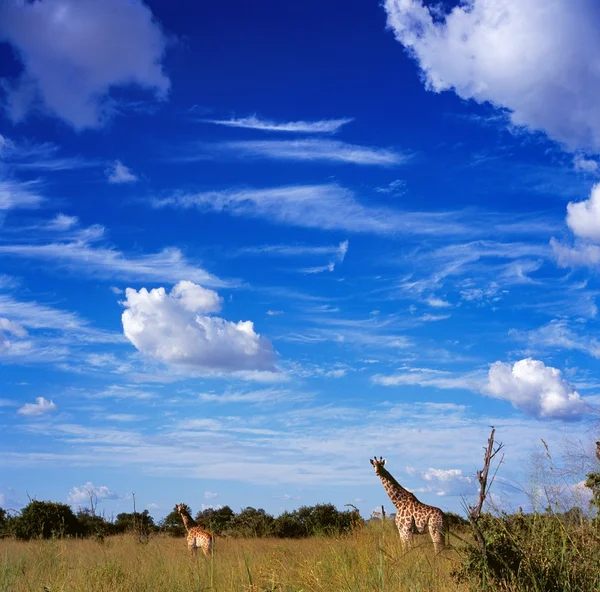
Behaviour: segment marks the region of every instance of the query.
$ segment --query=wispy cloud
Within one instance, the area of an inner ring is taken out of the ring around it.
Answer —
[[[336,184],[322,185],[301,185],[259,189],[234,189],[175,195],[164,199],[157,199],[152,202],[155,207],[195,208],[201,211],[212,211],[229,213],[233,215],[267,219],[279,223],[309,228],[336,229],[355,232],[388,235],[398,234],[417,235],[437,235],[441,236],[469,234],[474,230],[459,220],[464,216],[459,212],[405,212],[382,207],[369,207],[359,202],[353,192]]]
[[[406,367],[391,375],[383,375],[379,374],[372,376],[371,380],[376,384],[389,387],[393,386],[412,385],[424,387],[433,387],[445,390],[463,389],[478,392],[483,386],[485,382],[485,373],[481,372],[477,372],[465,374],[460,374],[428,368],[414,368]]]
[[[55,144],[48,142],[37,144],[26,141],[16,142],[0,135],[0,156],[15,169],[48,172],[56,172],[98,167],[106,165],[104,160],[85,158],[78,156],[61,156],[59,147]]]
[[[595,358],[600,358],[600,341],[588,335],[582,335],[570,328],[566,320],[563,319],[559,320],[555,320],[537,329],[529,331],[522,331],[513,329],[509,332],[511,336],[526,342],[533,351],[562,350],[573,350],[583,352]]]
[[[4,316],[28,329],[39,330],[47,329],[71,334],[81,341],[100,343],[117,343],[123,340],[119,334],[92,328],[88,322],[75,313],[59,309],[32,301],[21,301],[5,294],[0,294],[0,316]]]
[[[235,141],[219,143],[216,147],[223,151],[239,156],[260,157],[278,160],[311,161],[319,161],[358,164],[356,165],[389,166],[405,164],[409,159],[411,155],[398,152],[392,149],[372,147],[350,144],[340,141],[321,139],[304,139],[298,140]]]
[[[106,169],[105,174],[109,183],[114,184],[124,184],[133,183],[138,180],[137,176],[125,165],[117,159],[111,166]]]
[[[233,283],[218,278],[207,271],[190,263],[178,248],[166,248],[158,253],[146,255],[128,255],[118,250],[105,246],[94,244],[104,233],[102,226],[78,230],[71,239],[63,242],[52,242],[44,244],[10,244],[0,245],[0,255],[12,256],[51,263],[53,266],[94,277],[116,278],[144,280],[155,280],[175,283],[183,278],[205,285],[222,287]]]
[[[330,119],[314,121],[298,121],[276,122],[271,120],[261,119],[255,115],[242,118],[232,118],[228,120],[206,119],[200,120],[203,122],[237,128],[244,128],[265,131],[284,132],[307,133],[335,133],[343,126],[353,121],[353,118]]]
[[[327,255],[339,257],[343,260],[348,248],[348,241],[343,241],[337,245],[287,245],[283,244],[279,245],[265,245],[254,247],[244,247],[236,252],[242,254],[256,255],[263,254],[278,256],[288,256],[292,257],[297,256]]]
[[[37,182],[21,182],[13,180],[0,180],[0,211],[20,208],[27,209],[33,209],[39,207],[44,200],[42,196],[35,191],[35,187],[39,185]]]

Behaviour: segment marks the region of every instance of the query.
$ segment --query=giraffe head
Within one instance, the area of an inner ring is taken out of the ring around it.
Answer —
[[[177,512],[180,514],[188,514],[189,512],[188,508],[186,504],[178,504],[176,507]]]
[[[386,463],[386,459],[382,458],[384,457],[379,457],[379,460],[376,456],[372,459],[370,459],[370,462],[374,468],[376,474],[379,475],[379,473],[380,469],[384,467]]]

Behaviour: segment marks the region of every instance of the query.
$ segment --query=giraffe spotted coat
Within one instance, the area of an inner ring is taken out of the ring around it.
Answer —
[[[444,548],[445,516],[441,509],[420,502],[414,494],[403,488],[385,468],[386,459],[374,457],[370,461],[374,468],[376,474],[380,479],[389,497],[397,511],[395,521],[403,545],[406,547],[411,546],[415,532],[421,534],[428,531],[433,542],[436,554]]]
[[[197,548],[201,548],[203,552],[207,557],[211,557],[213,545],[213,538],[212,534],[205,530],[194,521],[189,514],[185,505],[179,503],[177,510],[182,519],[185,528],[187,532],[187,543],[189,551],[194,557],[197,552]]]

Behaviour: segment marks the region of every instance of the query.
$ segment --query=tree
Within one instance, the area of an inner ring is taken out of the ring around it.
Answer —
[[[49,538],[57,536],[73,536],[82,534],[81,526],[69,505],[59,503],[33,500],[22,510],[21,514],[15,521],[15,534],[18,538],[26,540],[34,538]]]
[[[149,535],[155,528],[154,520],[147,509],[142,512],[122,513],[118,514],[114,523],[114,528],[117,533],[134,532],[137,534]]]
[[[76,516],[81,528],[81,532],[83,536],[90,536],[102,539],[106,536],[114,533],[114,526],[102,516],[95,514],[95,509],[79,508]]]
[[[201,527],[208,530],[214,534],[221,535],[229,526],[235,514],[229,506],[225,506],[216,509],[212,508],[208,508],[197,513],[195,520]]]
[[[251,537],[261,537],[272,536],[275,519],[263,509],[256,509],[252,507],[246,507],[238,514],[234,515],[228,524],[228,529],[234,536]]]
[[[186,532],[181,518],[177,509],[177,505],[175,505],[172,511],[160,521],[159,526],[162,530],[171,536],[176,537],[183,537]],[[186,509],[190,514],[190,507],[184,504]]]

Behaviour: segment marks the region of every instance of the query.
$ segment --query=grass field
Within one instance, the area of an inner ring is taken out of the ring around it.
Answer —
[[[428,537],[416,537],[416,545],[411,551],[403,553],[393,523],[370,525],[354,535],[338,539],[320,537],[298,540],[266,539],[216,539],[214,559],[209,561],[200,553],[196,559],[190,558],[184,539],[175,539],[157,535],[146,544],[141,544],[132,536],[109,537],[104,543],[88,540],[60,540],[21,542],[10,539],[0,540],[0,592],[40,591],[49,592],[71,591],[75,592],[210,591],[321,591],[325,592],[386,590],[391,592],[463,590],[451,580],[450,572],[458,560],[456,552],[449,549],[435,557]]]

